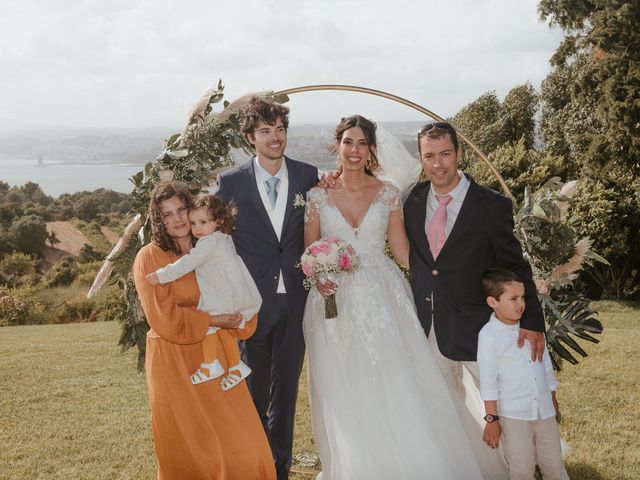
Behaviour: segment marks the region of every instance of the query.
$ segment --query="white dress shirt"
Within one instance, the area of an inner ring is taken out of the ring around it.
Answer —
[[[548,419],[556,414],[552,399],[551,392],[556,390],[557,385],[548,351],[545,346],[542,362],[531,361],[531,351],[529,342],[525,341],[523,348],[518,348],[517,343],[520,328],[519,324],[509,325],[500,321],[492,314],[491,319],[479,332],[477,357],[480,381],[480,392],[483,400],[498,400],[498,415],[520,420]]]
[[[445,235],[448,237],[454,225],[470,185],[470,181],[462,172],[458,170],[458,174],[460,178],[460,182],[452,191],[448,193],[452,198],[451,202],[447,206],[447,221],[445,227]],[[425,231],[427,231],[428,226],[432,219],[439,204],[432,184],[429,190],[427,201],[425,224]]]
[[[288,172],[286,165],[286,161],[283,159],[281,167],[275,175],[272,175],[259,163],[257,155],[254,159],[255,178],[262,202],[266,210],[278,239],[280,240],[283,226],[289,187]],[[278,193],[275,206],[272,206],[267,193],[265,182],[273,176],[277,177],[280,181],[276,188]],[[279,273],[277,293],[286,293],[282,272]]]

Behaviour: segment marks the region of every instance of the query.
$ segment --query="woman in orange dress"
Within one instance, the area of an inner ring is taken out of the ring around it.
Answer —
[[[140,250],[134,262],[133,273],[137,291],[150,328],[146,342],[146,367],[148,391],[152,415],[152,429],[158,464],[158,479],[167,480],[250,479],[275,479],[275,469],[268,442],[245,382],[225,392],[220,389],[220,381],[216,380],[195,385],[190,381],[190,372],[197,370],[203,360],[201,343],[210,326],[220,327],[239,339],[247,339],[256,329],[257,316],[247,322],[243,329],[236,329],[243,318],[238,314],[212,315],[196,310],[200,294],[194,273],[164,285],[152,286],[145,280],[145,276],[174,261],[193,247],[193,241],[187,216],[191,201],[189,190],[178,182],[159,184],[152,192],[149,210],[153,241]],[[220,353],[218,358],[225,370],[230,366],[225,354]]]

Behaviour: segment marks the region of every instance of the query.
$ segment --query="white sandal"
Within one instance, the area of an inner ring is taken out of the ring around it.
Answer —
[[[252,371],[249,366],[244,363],[245,362],[240,361],[237,365],[228,369],[229,372],[238,371],[239,375],[230,373],[222,380],[221,385],[221,390],[226,391],[238,385],[242,381],[250,375]]]
[[[191,375],[191,380],[194,385],[201,384],[219,377],[224,373],[224,370],[218,359],[216,359],[211,363],[202,363],[198,371]],[[210,373],[206,374],[202,371],[205,370]]]

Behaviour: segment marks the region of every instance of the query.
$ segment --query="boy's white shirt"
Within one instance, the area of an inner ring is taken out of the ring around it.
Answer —
[[[480,392],[483,400],[498,400],[498,415],[521,420],[533,420],[550,418],[556,414],[551,394],[557,387],[548,350],[545,348],[542,362],[532,361],[529,342],[525,341],[523,348],[518,348],[519,323],[515,325],[509,325],[498,320],[493,313],[490,320],[479,332],[477,360],[480,380]]]
[[[283,159],[281,167],[275,175],[272,175],[261,165],[256,155],[254,158],[254,169],[256,182],[260,196],[278,239],[280,241],[285,215],[289,188],[288,171],[286,165],[286,161]],[[272,207],[266,189],[265,182],[273,176],[278,177],[280,181],[277,188],[278,193],[275,205],[276,206]],[[278,283],[277,293],[286,293],[282,272],[280,271]]]

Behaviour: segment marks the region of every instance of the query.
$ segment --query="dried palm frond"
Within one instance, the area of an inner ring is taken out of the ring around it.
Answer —
[[[139,230],[141,223],[141,216],[138,214],[129,224],[125,229],[122,235],[105,260],[94,280],[94,281],[87,295],[88,298],[91,298],[104,286],[111,275],[113,267],[113,259],[123,252],[128,246],[132,236]]]

